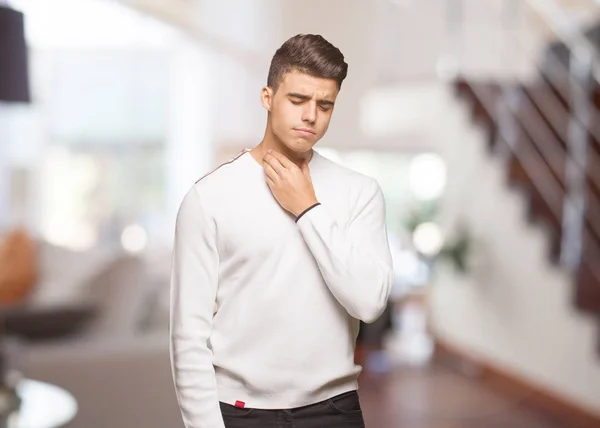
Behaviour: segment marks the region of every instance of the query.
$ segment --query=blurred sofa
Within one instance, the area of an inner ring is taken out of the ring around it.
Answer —
[[[183,427],[171,377],[168,343],[168,283],[170,254],[166,251],[142,257],[129,254],[118,248],[104,248],[81,252],[75,252],[39,241],[38,246],[39,281],[26,303],[30,310],[54,308],[59,314],[62,308],[93,307],[93,315],[85,319],[66,336],[20,340],[17,352],[16,367],[25,377],[52,383],[63,387],[73,394],[78,403],[78,414],[69,427],[76,428],[146,428]]]

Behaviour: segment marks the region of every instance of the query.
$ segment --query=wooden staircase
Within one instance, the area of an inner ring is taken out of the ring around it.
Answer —
[[[520,190],[528,200],[528,220],[545,226],[550,236],[551,248],[549,256],[554,263],[560,263],[567,256],[577,255],[575,265],[571,265],[573,272],[573,305],[597,318],[600,324],[600,84],[594,82],[585,93],[592,115],[581,141],[585,141],[587,152],[587,167],[575,162],[569,143],[574,107],[574,101],[565,68],[549,62],[541,66],[539,76],[535,81],[527,84],[519,83],[479,82],[459,78],[454,81],[455,93],[469,105],[474,123],[486,130],[490,154],[501,157],[506,166],[506,177],[508,185]],[[584,223],[577,233],[582,242],[580,252],[567,254],[574,249],[565,243],[567,228],[562,224],[570,205],[564,204],[573,196],[569,181],[569,164],[577,165],[576,170],[585,172],[583,192],[585,203],[583,211]],[[600,333],[597,347],[600,353]]]

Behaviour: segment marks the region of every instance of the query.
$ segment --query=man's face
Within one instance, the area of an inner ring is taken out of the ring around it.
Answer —
[[[275,94],[270,87],[263,88],[262,103],[270,113],[271,130],[284,145],[293,152],[301,153],[309,151],[325,134],[329,125],[338,91],[336,80],[316,77],[294,71],[285,74]]]

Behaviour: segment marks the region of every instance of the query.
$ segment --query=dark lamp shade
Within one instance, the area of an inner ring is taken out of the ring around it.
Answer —
[[[24,19],[23,14],[8,7],[0,5],[0,102],[30,102],[30,95],[28,73],[28,56],[24,33]]]

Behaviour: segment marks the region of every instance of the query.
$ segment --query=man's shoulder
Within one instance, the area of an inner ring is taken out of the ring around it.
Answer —
[[[193,186],[199,193],[210,193],[214,191],[223,191],[223,186],[228,182],[235,182],[238,177],[238,168],[241,157],[249,150],[245,149],[229,159],[221,162],[214,166],[208,171],[201,175],[195,182]]]
[[[202,182],[208,182],[215,181],[228,175],[232,173],[236,165],[239,161],[242,156],[248,152],[248,149],[243,149],[234,156],[227,160],[219,163],[210,170],[202,175],[197,179],[195,184],[198,184]]]

